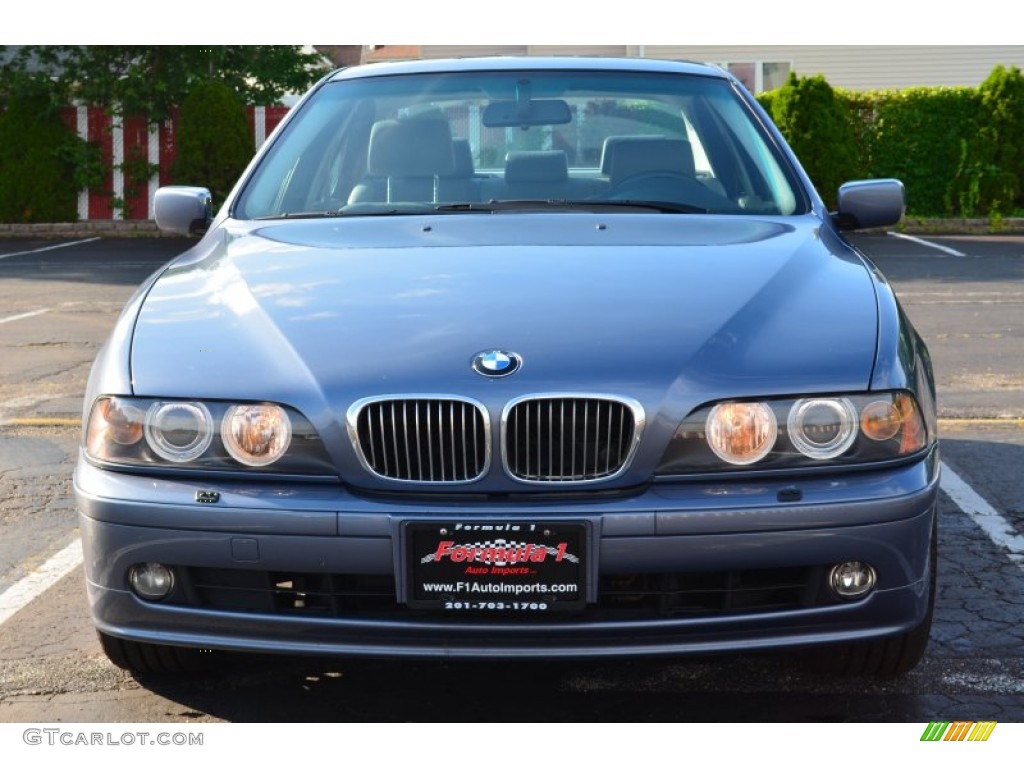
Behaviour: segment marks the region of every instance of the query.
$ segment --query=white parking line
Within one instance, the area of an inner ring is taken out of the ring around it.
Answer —
[[[968,257],[966,254],[950,247],[946,246],[913,236],[890,231],[886,234],[896,238],[907,240],[928,247],[935,249],[952,256],[964,258]]]
[[[3,318],[0,318],[0,324],[2,324],[39,315],[50,311],[49,307],[15,315]]]
[[[76,539],[48,560],[44,564],[0,594],[0,627],[15,614],[60,580],[84,561],[80,539]]]
[[[12,257],[26,255],[58,249],[91,242],[101,239],[99,236],[75,241],[61,243],[28,250],[4,254],[0,254],[0,260]]]
[[[1004,518],[984,499],[947,465],[941,462],[941,488],[963,512],[973,519],[995,544],[1008,550],[1008,557],[1019,566],[1024,568],[1024,538],[1016,533],[1010,523]]]

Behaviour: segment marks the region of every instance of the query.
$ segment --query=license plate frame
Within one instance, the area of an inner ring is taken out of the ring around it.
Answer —
[[[413,609],[446,612],[500,614],[557,612],[581,610],[586,606],[589,538],[587,524],[580,521],[407,521],[402,532],[406,554],[406,604]]]

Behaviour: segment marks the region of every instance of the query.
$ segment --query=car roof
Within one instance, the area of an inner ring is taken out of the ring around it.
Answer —
[[[365,77],[407,74],[423,74],[457,72],[527,70],[550,71],[554,70],[575,71],[584,70],[686,74],[728,78],[727,74],[717,66],[695,62],[629,58],[623,57],[619,58],[577,57],[494,56],[482,57],[417,60],[374,63],[355,66],[339,70],[329,78],[334,81]]]

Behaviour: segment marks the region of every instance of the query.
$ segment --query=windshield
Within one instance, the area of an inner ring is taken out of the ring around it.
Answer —
[[[503,71],[379,76],[332,82],[319,89],[277,138],[242,191],[232,213],[237,218],[454,211],[522,210],[524,205],[557,210],[638,206],[673,212],[785,215],[802,212],[806,204],[787,166],[739,97],[723,79],[675,74],[555,71]]]

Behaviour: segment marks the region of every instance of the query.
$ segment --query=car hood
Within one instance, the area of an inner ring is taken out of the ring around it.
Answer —
[[[519,213],[373,217],[232,224],[213,232],[192,253],[170,266],[149,292],[137,318],[131,354],[133,388],[140,395],[274,400],[337,414],[360,397],[400,393],[450,393],[497,401],[526,392],[620,393],[641,400],[649,410],[676,415],[699,403],[719,397],[866,390],[876,352],[877,307],[872,277],[861,260],[828,237],[814,216],[782,218]],[[488,349],[512,350],[523,358],[522,370],[506,379],[488,379],[471,370],[473,355]]]

